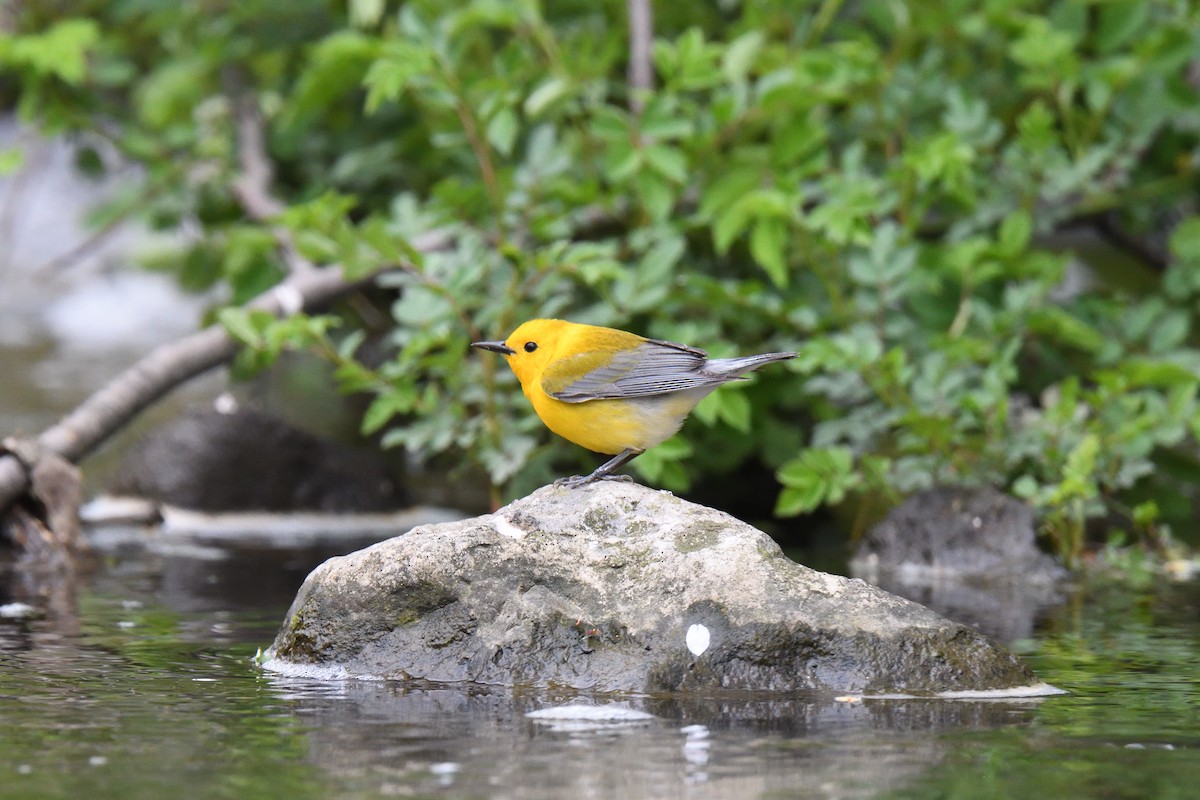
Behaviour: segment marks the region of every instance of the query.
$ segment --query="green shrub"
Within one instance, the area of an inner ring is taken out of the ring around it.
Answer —
[[[798,514],[852,495],[877,500],[941,483],[998,484],[1035,504],[1063,552],[1078,555],[1086,521],[1117,512],[1141,529],[1161,528],[1142,501],[1156,495],[1164,511],[1185,512],[1196,478],[1200,355],[1192,329],[1200,286],[1197,164],[1200,159],[1200,10],[1179,1],[801,2],[789,0],[656,5],[653,90],[630,90],[624,3],[463,0],[256,1],[204,9],[150,0],[30,4],[17,14],[19,33],[0,38],[0,59],[15,76],[8,90],[24,115],[50,129],[104,135],[149,169],[139,212],[162,224],[198,220],[205,234],[175,265],[189,286],[227,281],[242,300],[283,274],[273,238],[263,224],[247,222],[235,201],[230,74],[249,82],[266,116],[278,190],[291,206],[282,219],[306,257],[360,274],[400,265],[379,281],[397,290],[388,363],[370,370],[353,360],[359,336],[333,341],[326,323],[272,323],[226,313],[232,331],[270,350],[310,341],[338,363],[345,388],[376,394],[363,426],[421,457],[448,452],[483,468],[509,495],[526,491],[582,457],[540,427],[503,364],[468,352],[471,339],[503,337],[525,318],[557,315],[703,346],[716,355],[789,348],[800,352],[792,370],[777,368],[709,396],[680,436],[632,463],[645,478],[676,490],[757,457],[779,472],[779,514]],[[454,234],[451,249],[422,255],[410,246],[416,235],[437,228]],[[1083,265],[1072,251],[1095,241]]]

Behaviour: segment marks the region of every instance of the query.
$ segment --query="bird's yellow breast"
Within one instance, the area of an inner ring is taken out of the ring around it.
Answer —
[[[626,449],[645,450],[662,442],[676,433],[691,410],[708,391],[691,391],[646,397],[619,399],[601,399],[578,403],[565,403],[545,394],[535,382],[523,388],[540,419],[555,433],[587,449],[604,454],[617,454]]]

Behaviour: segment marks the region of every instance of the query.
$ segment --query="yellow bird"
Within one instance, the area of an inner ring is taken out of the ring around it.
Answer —
[[[673,436],[698,402],[721,384],[738,379],[753,370],[770,363],[794,358],[795,353],[781,352],[723,359],[709,359],[705,351],[686,345],[644,337],[617,329],[574,323],[556,319],[536,319],[523,323],[504,341],[479,341],[471,346],[503,354],[538,416],[553,432],[587,449],[615,456],[586,477],[563,479],[558,482],[574,488],[608,476],[639,454]]]

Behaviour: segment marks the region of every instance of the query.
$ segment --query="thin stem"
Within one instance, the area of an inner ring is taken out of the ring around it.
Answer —
[[[482,178],[491,201],[498,215],[502,212],[503,202],[495,167],[491,157],[490,149],[481,136],[473,112],[464,100],[460,96],[456,101],[456,110],[479,166]]]
[[[502,225],[503,197],[489,146],[480,132],[478,121],[451,66],[442,57],[438,57],[437,64],[448,88],[454,96],[455,111],[478,165],[485,188],[497,215],[497,229]]]
[[[644,108],[644,96],[653,90],[652,50],[653,44],[653,14],[650,0],[627,0],[629,23],[629,41],[630,57],[628,66],[629,100],[630,111],[635,117],[640,116]]]
[[[806,39],[806,44],[811,45],[820,40],[840,9],[844,0],[826,0],[818,10]]]

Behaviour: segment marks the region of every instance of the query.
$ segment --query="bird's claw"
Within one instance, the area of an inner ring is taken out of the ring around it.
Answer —
[[[553,481],[553,485],[557,487],[574,488],[582,483],[584,479],[583,476],[575,476],[559,478]]]
[[[570,489],[577,488],[593,482],[603,480],[627,482],[634,483],[634,479],[630,475],[614,475],[610,474],[608,475],[601,475],[575,476],[560,478],[554,481],[553,485]]]

